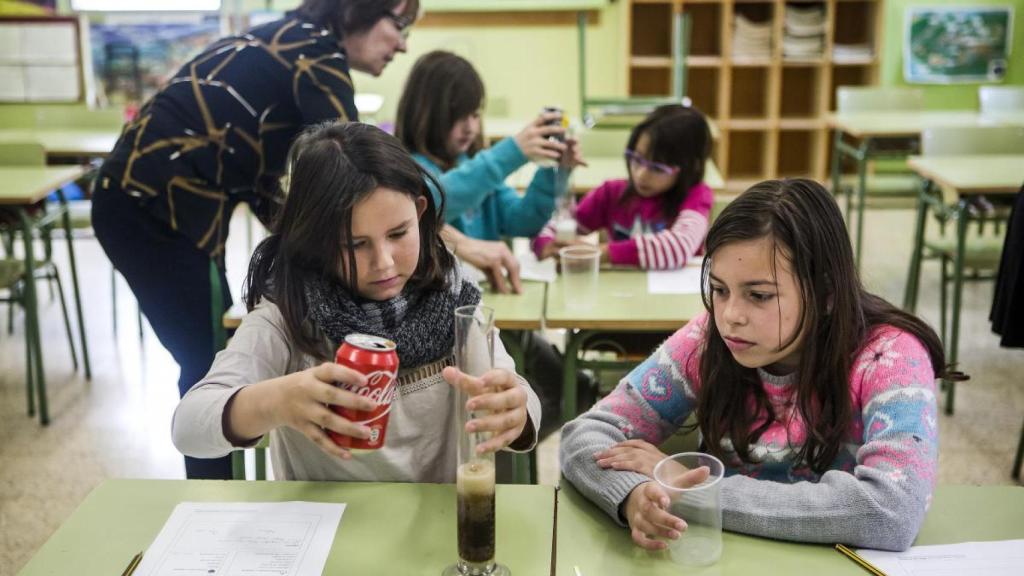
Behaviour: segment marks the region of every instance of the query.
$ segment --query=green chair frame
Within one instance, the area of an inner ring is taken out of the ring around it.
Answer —
[[[904,308],[915,313],[920,283],[920,260],[927,257],[940,258],[940,334],[945,345],[948,362],[956,367],[959,357],[960,319],[963,283],[968,278],[964,271],[973,270],[970,279],[991,281],[998,267],[1003,243],[1003,224],[1008,216],[1008,210],[993,205],[983,197],[968,199],[950,197],[928,180],[921,182],[916,234],[923,239],[920,252],[913,255]],[[922,154],[926,156],[977,154],[1014,154],[1024,149],[1024,127],[969,127],[965,128],[931,128],[922,133]],[[956,237],[943,234],[936,239],[924,236],[926,213],[930,208],[944,232],[947,223],[956,222]],[[956,382],[946,380],[943,384],[946,391],[946,414],[954,414]],[[978,232],[977,236],[967,236],[969,222],[976,222]],[[953,286],[951,310],[949,306],[948,287],[951,282]],[[951,314],[951,322],[947,323],[947,314]]]
[[[903,164],[887,168],[888,174],[869,174],[869,162],[882,161],[887,165],[897,161],[901,163],[906,156],[917,151],[917,140],[864,138],[856,145],[844,141],[842,130],[835,130],[831,171],[833,195],[846,194],[846,217],[852,233],[856,229],[854,245],[855,261],[859,268],[863,243],[864,211],[869,203],[874,207],[912,208],[917,192],[916,180]],[[837,113],[884,111],[918,111],[924,109],[924,93],[921,89],[841,86],[836,91]],[[856,161],[857,171],[854,181],[844,183],[841,171],[844,156]],[[851,224],[856,210],[856,228]]]

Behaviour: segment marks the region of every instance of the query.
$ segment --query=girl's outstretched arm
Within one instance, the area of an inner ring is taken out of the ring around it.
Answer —
[[[688,368],[702,341],[705,316],[701,316],[677,331],[648,358],[627,375],[614,391],[587,412],[563,427],[560,455],[563,474],[586,496],[622,525],[626,524],[620,513],[620,506],[635,487],[650,480],[648,476],[635,472],[600,467],[598,457],[614,445],[629,439],[640,439],[655,445],[660,444],[681,426],[693,408],[696,397],[693,375]]]
[[[805,481],[786,483],[754,479],[740,474],[722,480],[723,525],[726,529],[774,538],[807,542],[836,543],[887,550],[904,550],[913,543],[931,500],[937,468],[937,406],[934,375],[928,353],[918,340],[909,334],[886,328],[879,332],[856,358],[851,384],[863,424],[863,444],[856,448],[853,469],[826,471],[817,482]]]

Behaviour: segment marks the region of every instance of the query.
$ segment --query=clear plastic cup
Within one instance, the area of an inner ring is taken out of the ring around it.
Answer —
[[[563,292],[566,308],[570,310],[583,311],[593,309],[596,305],[598,293],[598,278],[600,259],[600,249],[593,246],[569,246],[559,250],[563,284]]]
[[[670,499],[669,512],[687,522],[687,528],[678,540],[668,540],[669,553],[674,562],[683,566],[706,566],[718,562],[722,552],[722,514],[720,492],[721,479],[724,473],[724,466],[720,460],[711,455],[697,452],[686,452],[667,457],[656,465],[653,472],[654,478],[665,491]],[[708,467],[710,472],[706,480],[695,486],[684,474],[702,466]]]

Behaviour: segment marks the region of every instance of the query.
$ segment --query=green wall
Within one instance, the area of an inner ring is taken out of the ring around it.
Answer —
[[[414,27],[408,43],[409,53],[398,56],[377,79],[355,72],[354,79],[358,91],[382,94],[386,100],[380,118],[393,118],[405,79],[415,60],[421,55],[435,49],[450,50],[468,59],[482,76],[488,95],[488,115],[522,118],[534,117],[544,105],[559,105],[575,116],[579,111],[577,28],[571,17],[557,24],[472,27]],[[625,32],[623,15],[625,2],[617,2],[598,11],[596,20],[587,27],[588,92],[593,96],[620,96],[625,94],[626,82],[623,58]]]
[[[903,77],[903,63],[904,15],[907,7],[920,5],[927,6],[982,6],[989,5],[1014,7],[1013,46],[1009,60],[1007,75],[1002,85],[1024,85],[1024,29],[1019,18],[1024,17],[1024,0],[884,0],[883,41],[879,84],[890,86],[906,86]],[[940,85],[921,84],[915,85],[924,89],[926,97],[926,105],[930,108],[977,108],[977,89],[980,84]]]

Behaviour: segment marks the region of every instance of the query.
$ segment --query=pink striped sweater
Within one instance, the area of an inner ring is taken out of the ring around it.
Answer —
[[[587,194],[578,205],[576,217],[579,234],[587,234],[604,228],[608,235],[610,260],[612,264],[637,266],[644,269],[674,269],[683,267],[689,259],[701,251],[708,228],[708,219],[712,204],[712,190],[703,182],[691,188],[679,207],[678,214],[672,222],[666,222],[662,215],[662,199],[658,197],[645,198],[635,197],[625,204],[619,202],[629,184],[627,179],[607,181]],[[533,248],[538,257],[546,245],[555,239],[555,221],[551,220],[533,242]]]
[[[928,353],[917,337],[885,324],[872,329],[861,349],[856,354],[850,376],[850,394],[854,412],[844,443],[828,471],[818,474],[797,456],[807,438],[807,430],[795,404],[794,375],[778,376],[759,370],[762,387],[775,412],[775,419],[751,446],[749,462],[740,461],[729,439],[723,440],[726,474],[721,486],[724,529],[773,538],[806,542],[840,543],[887,550],[903,550],[910,546],[923,522],[935,484],[938,459],[937,405],[934,374]],[[616,389],[594,407],[562,428],[560,463],[564,474],[578,489],[620,523],[619,508],[632,489],[650,478],[633,472],[598,468],[594,455],[625,439],[643,439],[657,446],[678,430],[696,406],[699,390],[704,384],[699,379],[702,348],[709,319],[706,312],[683,327],[621,381]]]

